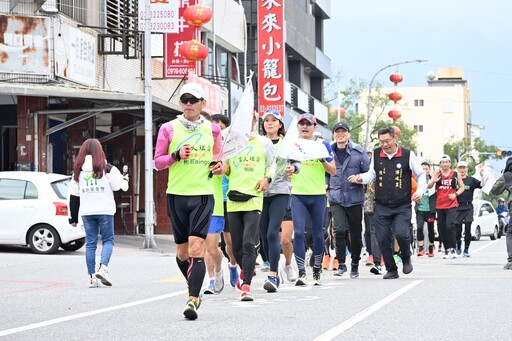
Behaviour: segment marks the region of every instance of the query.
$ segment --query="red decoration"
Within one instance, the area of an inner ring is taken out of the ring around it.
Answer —
[[[331,113],[337,115],[338,115],[339,112],[340,117],[343,117],[346,113],[346,109],[345,109],[341,107],[334,107],[332,108],[331,109]]]
[[[208,48],[204,45],[194,39],[189,41],[184,42],[179,48],[179,54],[185,59],[193,62],[205,60],[208,55]]]
[[[402,95],[400,93],[396,92],[393,92],[388,95],[389,99],[395,103],[395,104],[402,99]]]
[[[393,119],[393,123],[394,122],[401,117],[401,115],[400,111],[396,110],[392,110],[388,112],[388,116]]]
[[[393,125],[394,132],[396,137],[399,137],[401,132],[401,131],[398,127],[394,126]]]
[[[395,85],[395,86],[399,83],[403,81],[403,76],[401,74],[397,73],[392,73],[390,77],[391,83],[392,81]]]
[[[212,9],[201,4],[197,4],[192,6],[188,6],[183,12],[183,16],[187,23],[194,26],[201,26],[206,23],[210,21],[212,16]]]

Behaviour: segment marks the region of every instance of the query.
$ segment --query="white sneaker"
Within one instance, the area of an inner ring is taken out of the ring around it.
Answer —
[[[285,273],[288,281],[290,282],[294,282],[297,280],[298,276],[297,272],[296,272],[291,264],[285,266]]]
[[[452,248],[450,252],[450,255],[452,259],[458,258],[458,254],[457,256],[455,249]]]
[[[223,272],[222,270],[219,272],[215,272],[215,273],[214,292],[217,294],[218,294],[223,290],[224,286],[224,281]]]
[[[91,275],[89,279],[89,288],[97,288],[101,286],[101,282],[96,278]]]
[[[108,286],[112,286],[112,284],[108,275],[108,267],[102,264],[98,270],[95,274],[95,277],[100,280],[103,285]]]

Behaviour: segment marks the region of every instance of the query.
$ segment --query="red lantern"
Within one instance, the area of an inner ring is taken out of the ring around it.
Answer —
[[[396,137],[399,137],[401,132],[401,131],[398,127],[394,126],[393,125],[394,132]]]
[[[343,117],[346,113],[346,109],[345,109],[341,107],[334,107],[332,108],[331,109],[331,113],[337,115],[339,114],[340,117]]]
[[[393,92],[388,95],[389,99],[395,103],[395,104],[402,99],[402,95],[400,93],[396,92]]]
[[[395,85],[395,86],[399,83],[403,81],[403,76],[401,74],[397,73],[393,73],[392,75],[391,73],[390,79]]]
[[[183,16],[187,23],[194,26],[201,26],[206,23],[209,22],[212,16],[212,9],[201,4],[197,4],[192,6],[188,6],[183,12]]]
[[[179,54],[185,59],[193,62],[205,60],[208,55],[208,48],[196,40],[193,40],[188,41],[184,42],[179,48]]]
[[[392,110],[388,112],[388,116],[393,119],[393,123],[394,122],[401,117],[401,115],[400,111],[396,110]]]

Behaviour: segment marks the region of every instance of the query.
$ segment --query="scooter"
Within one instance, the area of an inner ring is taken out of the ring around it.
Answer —
[[[498,238],[500,238],[507,232],[509,224],[509,221],[510,217],[509,212],[502,212],[499,217],[499,223]]]

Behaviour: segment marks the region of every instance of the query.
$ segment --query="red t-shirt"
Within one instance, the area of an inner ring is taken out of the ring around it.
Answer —
[[[441,179],[436,184],[436,192],[437,196],[436,203],[436,209],[447,209],[455,207],[458,207],[458,203],[457,198],[450,200],[448,197],[449,194],[455,194],[457,190],[454,186],[457,182],[456,183],[457,176],[454,170],[450,170],[450,173],[445,177],[441,172]]]

